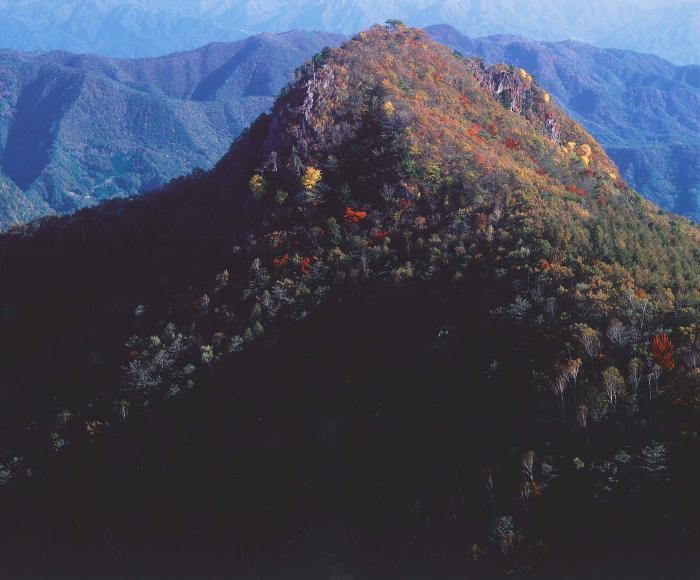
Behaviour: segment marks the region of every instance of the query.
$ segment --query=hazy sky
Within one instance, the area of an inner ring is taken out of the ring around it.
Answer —
[[[547,40],[575,38],[606,46],[627,48],[660,54],[676,61],[700,62],[700,0],[685,3],[666,0],[269,0],[0,0],[0,46],[22,50],[64,49],[118,56],[144,56],[191,48],[214,41],[237,39],[252,33],[266,31],[278,32],[296,28],[352,33],[389,18],[399,18],[412,25],[423,26],[447,22],[470,36],[506,33]]]

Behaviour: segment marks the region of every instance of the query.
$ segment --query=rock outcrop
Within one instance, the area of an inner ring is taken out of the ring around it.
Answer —
[[[541,123],[545,133],[558,144],[562,141],[556,112],[550,104],[550,95],[539,87],[533,80],[532,76],[523,69],[514,68],[501,64],[488,67],[479,59],[470,59],[467,63],[468,68],[472,72],[482,88],[486,89],[508,109],[524,116],[531,120],[537,119]]]

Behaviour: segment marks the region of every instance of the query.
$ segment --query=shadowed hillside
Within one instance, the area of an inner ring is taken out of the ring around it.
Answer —
[[[0,380],[0,473],[3,495],[2,560],[8,569],[86,577],[123,569],[128,576],[456,578],[530,574],[541,578],[584,577],[613,570],[616,578],[690,574],[697,557],[697,490],[700,267],[700,230],[688,220],[664,213],[627,186],[599,143],[565,114],[525,70],[458,57],[422,32],[396,24],[363,32],[340,48],[325,50],[300,70],[293,85],[235,143],[214,169],[133,200],[114,200],[69,217],[45,219],[0,236],[0,348],[7,357]]]

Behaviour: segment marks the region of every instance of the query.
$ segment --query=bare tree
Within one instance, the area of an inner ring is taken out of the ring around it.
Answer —
[[[634,328],[635,334],[639,335],[643,334],[645,326],[647,313],[649,306],[649,300],[643,295],[638,296],[631,289],[625,293],[626,310],[627,317],[632,323],[636,323]]]
[[[599,333],[595,330],[585,324],[579,324],[577,327],[577,338],[586,353],[590,358],[594,358],[600,350],[601,346]]]
[[[494,473],[494,469],[490,468],[486,470],[484,483],[486,490],[489,495],[490,499],[491,510],[492,518],[495,518],[495,488]]]
[[[201,347],[201,359],[203,363],[207,365],[210,373],[214,372],[213,371],[213,363],[215,358],[215,354],[214,349],[211,345],[205,345]]]
[[[607,328],[606,335],[616,348],[622,348],[627,343],[628,337],[628,332],[624,324],[619,319],[613,319]]]
[[[525,481],[520,485],[519,495],[519,499],[523,504],[526,514],[528,521],[529,519],[529,502],[532,495],[532,483],[529,481]]]
[[[618,397],[623,391],[624,381],[619,371],[616,367],[611,366],[604,370],[602,374],[602,378],[605,396],[610,408],[614,411],[616,409]]]
[[[658,384],[663,370],[661,366],[657,364],[653,364],[651,368],[650,372],[647,377],[648,381],[649,395],[650,402],[652,398],[652,381],[654,385],[654,392],[658,393],[659,389]]]
[[[551,319],[555,318],[557,310],[557,299],[554,297],[548,297],[545,302],[544,308],[546,313]]]
[[[579,374],[582,364],[581,358],[571,359],[563,368],[563,373],[566,378],[573,388],[574,392],[574,398],[575,404],[577,397],[577,378]]]
[[[686,364],[691,371],[697,370],[700,365],[700,350],[692,349],[686,354],[685,360]]]
[[[537,303],[541,303],[544,299],[544,295],[545,289],[541,283],[536,283],[530,290],[530,295],[533,300]]]
[[[126,421],[128,417],[131,405],[127,400],[122,399],[116,403],[115,408],[120,422]]]
[[[526,481],[530,482],[530,483],[534,482],[534,465],[536,456],[533,450],[529,450],[523,453],[521,459],[521,470],[522,474]]]
[[[590,442],[587,427],[588,411],[588,407],[585,405],[580,405],[577,410],[576,419],[577,428],[583,431],[586,439],[587,447],[590,448]]]
[[[627,381],[631,388],[632,392],[636,394],[638,390],[639,385],[641,381],[643,372],[643,363],[637,358],[632,358],[628,365]]]
[[[668,448],[664,443],[652,441],[640,451],[640,468],[652,478],[658,480],[667,481],[669,465],[668,464]]]
[[[639,301],[638,311],[639,315],[639,332],[641,335],[644,331],[646,315],[647,310],[649,305],[649,300],[643,299]]]
[[[363,278],[368,276],[369,270],[369,264],[370,260],[366,250],[362,249],[360,252],[359,259],[360,270],[362,274]]]
[[[561,412],[561,418],[563,424],[565,421],[565,415],[564,396],[567,386],[567,382],[566,378],[563,373],[559,373],[555,380],[551,382],[551,388],[553,393],[559,400]]]

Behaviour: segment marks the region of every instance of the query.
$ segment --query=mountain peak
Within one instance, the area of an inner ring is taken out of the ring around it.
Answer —
[[[487,67],[480,60],[464,58],[430,39],[425,32],[400,25],[391,27],[375,26],[336,49],[328,49],[299,70],[296,81],[276,103],[270,116],[264,120],[268,128],[266,136],[254,148],[261,154],[260,176],[272,185],[284,173],[279,167],[294,167],[297,173],[304,164],[324,169],[324,187],[351,189],[361,196],[367,188],[356,183],[357,167],[365,167],[369,175],[376,173],[368,164],[372,156],[358,140],[369,131],[385,142],[374,154],[379,165],[387,162],[387,147],[395,157],[391,173],[396,179],[410,180],[427,167],[462,167],[465,173],[476,170],[480,173],[501,170],[511,174],[528,175],[534,182],[563,190],[568,186],[579,187],[579,182],[603,180],[611,194],[623,187],[616,167],[590,135],[562,112],[526,70],[502,65]],[[242,149],[251,149],[247,139],[242,139],[228,156],[237,159]],[[354,169],[344,176],[338,161],[342,158]],[[563,174],[553,177],[549,164],[556,164]]]
[[[531,570],[544,545],[560,547],[561,525],[532,532],[531,514],[545,523],[562,514],[598,541],[599,530],[613,529],[616,542],[640,488],[634,480],[618,517],[583,498],[598,497],[610,482],[610,470],[582,471],[619,449],[629,450],[619,464],[667,454],[663,445],[640,443],[651,415],[657,436],[677,416],[682,426],[697,406],[697,328],[700,281],[700,230],[688,221],[665,214],[627,187],[598,143],[559,109],[526,70],[468,60],[431,41],[423,32],[397,25],[376,27],[310,60],[276,101],[271,113],[258,117],[211,173],[200,172],[136,199],[113,201],[68,217],[47,219],[0,236],[3,376],[7,404],[0,407],[3,441],[0,480],[20,486],[4,515],[11,530],[34,518],[33,510],[54,506],[50,525],[65,525],[63,538],[105,540],[105,522],[115,521],[116,545],[151,546],[202,546],[201,521],[219,522],[222,554],[238,541],[257,554],[340,552],[334,538],[351,505],[356,539],[370,550],[384,542],[394,554],[419,545],[439,545],[435,560],[450,552],[465,566],[464,545],[489,546],[479,558]],[[484,487],[482,470],[497,461],[499,505],[534,500],[499,518],[483,493],[463,493]],[[655,524],[669,519],[665,501],[655,520],[642,522],[660,537],[672,532]],[[295,545],[319,521],[323,546]],[[51,501],[37,501],[32,486],[22,487],[36,473]],[[168,489],[174,502],[155,502],[153,492]],[[143,529],[144,506],[152,506],[150,527]],[[76,513],[90,513],[79,530],[74,525]],[[464,529],[443,552],[444,544],[461,525]],[[628,369],[634,373],[631,390],[623,382]],[[598,442],[615,432],[614,447]],[[547,491],[559,473],[563,487]]]

